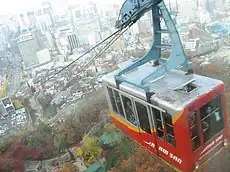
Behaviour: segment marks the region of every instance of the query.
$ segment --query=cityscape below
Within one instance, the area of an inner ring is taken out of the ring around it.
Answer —
[[[103,46],[107,46],[106,42],[101,42],[117,31],[115,27],[124,0],[102,1],[98,0],[84,1],[59,0],[59,1],[50,0],[50,1],[23,2],[19,1],[20,5],[13,10],[2,10],[0,17],[0,147],[1,152],[0,159],[0,169],[13,171],[17,165],[8,167],[1,165],[5,155],[9,159],[13,154],[6,154],[11,150],[23,150],[25,156],[18,159],[18,164],[23,165],[24,172],[44,170],[48,172],[63,169],[67,161],[83,172],[92,164],[89,157],[86,165],[82,165],[82,159],[72,163],[72,155],[83,151],[76,148],[76,144],[83,142],[88,132],[103,133],[97,131],[102,128],[96,125],[103,124],[109,109],[104,95],[101,90],[103,86],[102,79],[106,74],[120,68],[120,64],[126,61],[139,59],[145,55],[151,47],[154,39],[153,20],[151,11],[148,12],[122,34],[106,51],[102,52]],[[225,93],[228,101],[229,94],[230,38],[230,0],[164,0],[173,21],[178,31],[186,56],[191,62],[195,73],[222,80],[225,84]],[[162,34],[160,39],[163,45],[174,43],[168,34]],[[161,48],[161,57],[169,58],[172,48]],[[161,24],[161,30],[166,30],[166,23],[162,19]],[[12,0],[6,6],[14,6]],[[103,131],[109,130],[114,127],[108,126]],[[100,135],[103,141],[108,136]],[[92,136],[90,143],[96,142]],[[95,148],[92,152],[102,151]],[[105,162],[102,157],[98,162]],[[123,166],[127,165],[124,160]],[[96,47],[91,51],[91,47]],[[80,58],[84,53],[84,57]]]

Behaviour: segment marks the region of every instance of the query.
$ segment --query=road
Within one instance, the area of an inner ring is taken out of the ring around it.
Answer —
[[[20,86],[21,79],[20,76],[20,68],[14,68],[12,72],[11,70],[12,76],[9,81],[8,89],[7,92],[8,90],[7,94],[11,94],[15,93],[15,92]]]
[[[10,95],[16,92],[16,90],[20,87],[21,77],[21,67],[20,69],[21,64],[20,57],[17,55],[13,55],[9,57],[10,63],[8,66],[8,73],[11,73],[12,74],[10,78],[9,79],[9,83],[7,91],[7,95]]]

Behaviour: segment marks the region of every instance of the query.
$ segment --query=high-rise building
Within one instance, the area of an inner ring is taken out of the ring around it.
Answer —
[[[40,50],[40,48],[38,44],[35,36],[30,33],[26,33],[22,35],[21,34],[20,38],[17,43],[18,45],[19,50],[23,60],[25,67],[25,68],[29,68],[39,64],[39,61],[36,52]]]
[[[34,11],[29,11],[31,12],[27,12],[28,22],[29,20],[29,26],[31,27],[35,27],[36,25],[36,16]]]
[[[45,43],[47,48],[49,48],[53,49],[54,47],[54,41],[52,35],[48,32],[46,32],[45,35]]]
[[[196,7],[198,10],[200,5],[199,4],[199,0],[195,0]]]
[[[24,14],[22,12],[19,16],[20,26],[22,30],[25,29],[29,28],[28,27],[28,25]]]
[[[165,3],[167,7],[170,12],[173,12],[178,10],[178,1],[176,0],[164,0]]]
[[[102,26],[101,24],[100,17],[99,15],[95,4],[88,4],[84,5],[80,4],[81,5],[77,5],[73,10],[72,8],[72,15],[74,26],[76,30],[77,35],[79,39],[80,44],[89,44],[89,35],[93,33],[101,33]],[[95,39],[96,41],[96,38]]]
[[[140,34],[148,35],[152,33],[152,22],[150,16],[147,14],[143,16],[138,22],[138,29]]]
[[[225,9],[226,9],[227,5],[225,1],[226,0],[215,0],[216,8],[217,9],[219,10],[220,8],[220,10]]]
[[[17,16],[15,15],[16,16],[11,16],[7,21],[7,23],[9,27],[9,29],[15,33],[16,31],[17,33],[18,27],[19,25]]]
[[[191,20],[194,16],[194,12],[199,12],[198,11],[197,8],[196,4],[197,6],[196,2],[193,1],[195,0],[185,0],[187,1],[182,0],[178,0],[177,2],[178,6],[179,16],[183,17],[184,18],[188,18],[186,19]],[[195,11],[194,10],[195,8]]]
[[[5,44],[7,44],[9,41],[10,30],[8,26],[9,25],[4,24],[0,24],[0,43]]]
[[[42,14],[42,9],[38,9],[35,14],[36,14],[37,27],[40,29],[43,34],[48,31],[48,27],[44,19],[43,12]]]
[[[31,32],[35,37],[38,45],[39,49],[44,49],[45,47],[45,45],[43,40],[43,38],[44,40],[43,35],[40,30],[35,28],[36,29],[32,29]]]
[[[67,36],[68,41],[71,51],[72,51],[78,47],[79,47],[79,41],[76,33],[72,32],[70,33],[68,33]]]
[[[53,17],[52,19],[53,13],[53,11],[50,1],[46,1],[42,3],[42,8],[43,14],[45,18],[46,22],[48,22],[47,25],[49,26],[53,26],[54,24]]]
[[[39,9],[35,12],[36,14],[36,16],[41,16],[42,15],[42,11],[43,10]]]
[[[205,0],[205,7],[206,11],[212,15],[214,15],[214,13],[216,9],[216,4],[215,0]]]

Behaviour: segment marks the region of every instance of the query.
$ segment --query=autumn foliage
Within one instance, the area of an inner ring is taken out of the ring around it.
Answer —
[[[53,127],[39,120],[37,125],[32,129],[27,129],[17,134],[17,135],[6,138],[0,140],[0,172],[17,170],[19,172],[24,171],[24,161],[29,160],[36,160],[36,161],[49,159],[57,156],[66,152],[68,148],[73,146],[80,142],[84,134],[88,132],[92,125],[104,119],[104,117],[101,112],[107,110],[107,102],[106,102],[103,90],[98,91],[94,92],[87,96],[85,101],[81,102],[79,106],[69,115],[63,123]],[[93,161],[93,155],[91,159]]]
[[[64,165],[65,166],[57,170],[57,172],[74,172],[74,168],[73,168],[72,164],[68,163]]]
[[[108,171],[111,172],[131,172],[129,171],[136,172],[171,172],[175,171],[173,170],[169,167],[168,167],[154,155],[150,152],[141,146],[139,145],[135,145],[135,151],[134,151],[132,156],[125,160],[122,160],[121,163],[117,164],[116,167],[113,168]]]
[[[7,80],[5,81],[4,81],[1,87],[0,92],[0,98],[3,98],[5,96],[8,86],[8,80]]]
[[[102,152],[102,148],[100,146],[98,138],[94,136],[90,136],[86,135],[83,138],[83,143],[81,147],[77,147],[76,150],[76,155],[82,157],[87,163],[91,164],[95,162],[97,158],[101,156]]]
[[[24,160],[31,159],[35,159],[40,153],[39,151],[32,148],[27,147],[19,142],[12,142],[9,147],[7,152],[4,152],[0,157],[0,171],[9,171],[14,169],[18,171],[16,172],[24,172]]]

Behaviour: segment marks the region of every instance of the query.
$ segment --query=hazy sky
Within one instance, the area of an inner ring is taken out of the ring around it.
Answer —
[[[44,0],[0,0],[0,14],[14,14],[19,13],[23,11],[27,11],[32,9],[41,4]],[[57,6],[57,8],[59,8],[63,7],[63,5],[79,3],[87,1],[85,0],[50,0],[51,2]],[[116,2],[120,3],[126,0],[90,0],[94,2],[107,3]]]
[[[20,12],[37,5],[38,4],[40,4],[38,3],[43,1],[39,0],[0,0],[0,14],[12,14]]]

